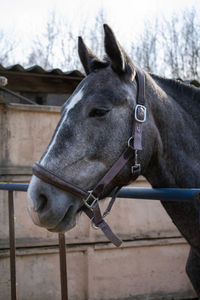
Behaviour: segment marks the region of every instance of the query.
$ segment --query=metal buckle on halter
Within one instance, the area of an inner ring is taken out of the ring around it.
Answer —
[[[135,114],[134,116],[136,121],[142,123],[146,121],[146,107],[142,105],[138,104],[135,106]],[[142,115],[142,119],[140,119],[141,113]]]
[[[93,190],[91,190],[87,192],[89,193],[89,194],[86,199],[83,199],[84,204],[90,209],[92,210],[94,205],[98,200],[99,199],[92,194]],[[89,199],[90,201],[90,196],[93,200],[91,204],[88,203]]]
[[[137,163],[139,164],[135,164],[135,165],[131,167],[131,173],[134,174],[137,172],[137,173],[141,173],[141,164]]]
[[[136,149],[135,151],[134,164],[131,168],[131,173],[133,174],[142,172],[141,171],[141,165],[142,164],[138,163],[138,153]]]

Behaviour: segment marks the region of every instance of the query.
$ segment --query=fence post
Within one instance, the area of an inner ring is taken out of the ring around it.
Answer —
[[[13,191],[11,190],[9,191],[8,192],[8,200],[9,218],[9,234],[10,252],[10,271],[11,289],[11,300],[15,300],[17,299],[16,294],[16,263],[15,244],[15,233],[14,214],[14,210]]]
[[[67,276],[67,267],[66,250],[65,237],[64,233],[59,233],[59,248],[60,266],[60,272],[61,290],[61,299],[64,300],[68,300],[68,293]]]

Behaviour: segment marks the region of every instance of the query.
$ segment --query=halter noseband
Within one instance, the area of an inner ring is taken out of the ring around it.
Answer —
[[[136,105],[134,111],[134,118],[132,134],[128,140],[126,149],[103,177],[91,191],[86,191],[75,185],[61,178],[53,172],[47,169],[38,163],[33,164],[33,174],[45,182],[55,186],[62,190],[69,192],[81,198],[84,206],[83,210],[92,221],[93,226],[97,229],[101,229],[109,240],[118,247],[120,246],[122,242],[112,231],[109,226],[105,221],[104,218],[110,211],[113,205],[117,195],[121,187],[117,187],[109,203],[107,208],[102,215],[98,202],[104,190],[116,176],[130,159],[134,158],[134,163],[130,170],[135,178],[141,173],[141,166],[138,162],[138,150],[142,150],[142,125],[146,120],[145,93],[145,78],[141,71],[137,69],[136,75],[137,87]]]

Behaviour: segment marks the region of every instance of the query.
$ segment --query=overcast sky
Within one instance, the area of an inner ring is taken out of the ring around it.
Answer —
[[[156,16],[169,16],[174,12],[178,12],[182,9],[187,9],[194,5],[198,11],[200,8],[200,0],[117,0],[38,0],[0,0],[0,9],[1,13],[0,22],[0,28],[3,28],[8,31],[18,34],[22,37],[26,37],[31,33],[38,31],[40,31],[45,24],[49,11],[56,10],[57,14],[63,16],[73,24],[76,29],[85,21],[89,23],[101,7],[105,10],[106,15],[110,25],[115,27],[115,30],[120,31],[122,36],[129,34],[137,33],[140,29],[145,19],[152,19]]]
[[[42,31],[45,26],[49,14],[52,10],[56,11],[57,16],[60,16],[68,21],[73,29],[73,35],[79,35],[79,30],[83,23],[92,24],[94,17],[100,8],[103,8],[109,24],[114,30],[123,45],[127,39],[133,39],[142,30],[145,20],[153,20],[157,17],[163,17],[168,18],[174,13],[179,13],[182,9],[186,10],[194,6],[198,10],[200,10],[200,0],[0,0],[0,9],[1,13],[0,20],[0,28],[7,32],[10,39],[13,37],[20,41],[20,44],[28,45],[33,36]]]

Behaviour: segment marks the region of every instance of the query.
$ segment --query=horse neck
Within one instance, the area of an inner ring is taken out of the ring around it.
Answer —
[[[189,99],[182,99],[183,105],[172,97],[151,78],[147,76],[147,89],[148,93],[146,97],[147,101],[147,105],[150,111],[150,124],[147,124],[146,129],[144,126],[145,140],[146,140],[144,148],[145,155],[150,155],[147,153],[150,143],[152,148],[151,157],[145,167],[144,175],[153,187],[200,187],[200,177],[199,173],[200,167],[200,153],[199,149],[200,145],[199,138],[200,125],[191,114],[191,110],[186,110],[187,105],[184,103]]]

